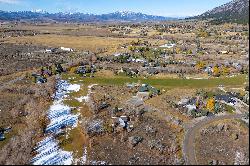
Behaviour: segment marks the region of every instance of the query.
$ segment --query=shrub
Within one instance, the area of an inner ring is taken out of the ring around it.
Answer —
[[[113,132],[113,129],[109,122],[105,122],[103,126],[104,130],[104,132],[111,133]]]

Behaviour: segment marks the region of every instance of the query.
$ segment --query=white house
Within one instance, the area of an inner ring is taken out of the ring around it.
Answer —
[[[115,53],[114,56],[117,57],[121,55],[121,53]]]
[[[47,49],[46,48],[45,53],[51,53],[53,51],[51,49]]]
[[[172,48],[177,44],[165,44],[158,47],[165,48]]]
[[[67,51],[72,52],[73,50],[74,49],[70,48],[61,47],[60,49],[64,51]]]
[[[131,58],[132,62],[141,63],[145,63],[146,61],[147,60],[136,58],[137,59],[133,58],[132,59]]]
[[[136,59],[135,62],[140,63],[142,63],[147,62],[143,59]]]
[[[195,105],[191,105],[189,104],[185,106],[188,110],[189,111],[195,110],[196,108],[196,106]]]
[[[222,55],[223,54],[228,54],[228,51],[220,51]]]

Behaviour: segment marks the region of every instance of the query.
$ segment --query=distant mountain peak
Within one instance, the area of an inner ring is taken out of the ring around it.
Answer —
[[[32,10],[31,12],[38,13],[48,13],[44,10],[40,9],[34,9],[36,10]]]
[[[117,11],[113,13],[127,14],[135,14],[136,12],[124,10],[120,10],[122,11]]]

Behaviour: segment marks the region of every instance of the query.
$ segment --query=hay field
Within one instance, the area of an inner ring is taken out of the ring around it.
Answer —
[[[69,47],[77,50],[90,51],[96,52],[100,49],[107,49],[108,52],[115,52],[121,43],[122,44],[128,43],[135,39],[127,38],[121,38],[101,37],[86,36],[82,36],[76,37],[78,36],[58,35],[38,35],[36,36],[31,36],[13,37],[9,38],[4,42],[15,43],[23,43],[21,44],[27,43],[39,45],[43,45],[51,47]]]

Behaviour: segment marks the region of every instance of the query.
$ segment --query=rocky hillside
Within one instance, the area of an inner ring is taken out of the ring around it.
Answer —
[[[205,19],[211,18],[215,19],[212,21],[218,23],[223,22],[227,22],[244,23],[249,23],[249,0],[234,0],[230,2],[215,8],[204,13],[194,18],[198,18]]]

